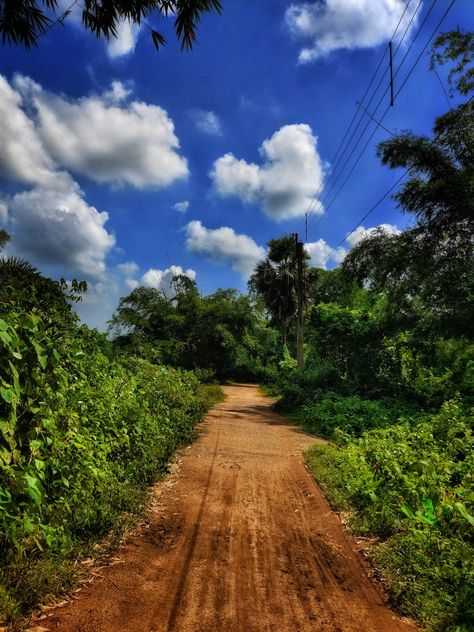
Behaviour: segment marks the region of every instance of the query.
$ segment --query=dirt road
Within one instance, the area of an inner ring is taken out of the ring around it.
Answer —
[[[395,616],[384,604],[379,592],[369,579],[351,541],[302,462],[302,451],[316,441],[270,410],[270,400],[261,396],[255,386],[236,385],[225,388],[227,400],[210,411],[198,442],[183,452],[178,474],[159,488],[162,492],[151,514],[149,524],[116,553],[116,564],[100,570],[100,577],[80,593],[74,602],[53,612],[40,626],[50,631],[79,632],[360,632],[402,632],[416,629]]]

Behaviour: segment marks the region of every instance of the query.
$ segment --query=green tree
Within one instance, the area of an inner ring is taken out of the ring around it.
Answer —
[[[263,299],[266,308],[281,331],[283,345],[287,344],[288,329],[290,322],[295,316],[297,308],[297,267],[295,243],[294,235],[286,235],[279,238],[270,240],[267,245],[268,251],[266,259],[258,263],[249,281],[249,289]]]
[[[353,303],[355,296],[361,291],[354,280],[348,278],[348,276],[343,274],[341,268],[336,268],[332,270],[327,270],[319,268],[311,268],[307,271],[306,284],[306,295],[308,304],[328,303],[333,302],[343,306],[349,306]]]
[[[82,0],[82,22],[85,28],[97,36],[107,38],[116,37],[119,23],[125,20],[136,25],[145,24],[149,30],[152,40],[157,49],[166,42],[162,34],[149,24],[150,19],[157,23],[160,18],[173,16],[176,36],[183,49],[191,49],[196,39],[196,33],[202,14],[210,12],[221,12],[220,0],[127,0]],[[72,1],[66,12],[61,8],[57,0],[0,0],[0,32],[2,43],[19,44],[27,48],[37,45],[39,38],[47,33],[54,24],[64,22],[78,1]]]
[[[388,235],[380,231],[373,233],[349,253],[343,264],[343,270],[358,281],[369,283],[374,290],[384,292],[390,300],[386,303],[403,317],[416,316],[417,312],[428,312],[443,329],[456,333],[474,334],[474,105],[471,99],[436,119],[432,138],[405,132],[381,143],[377,150],[383,164],[392,169],[406,168],[410,175],[394,197],[402,209],[414,217],[414,225],[399,235]],[[466,64],[473,59],[472,36],[463,38],[464,43],[470,46],[467,50],[460,46],[453,48],[448,42],[459,41],[458,32],[439,37],[439,45],[445,47],[441,59],[452,58],[453,51],[466,57],[457,67],[456,86],[461,85],[462,93],[469,88],[469,79],[472,75],[472,69],[465,69]]]
[[[23,259],[12,256],[0,255],[0,312],[6,313],[18,309],[39,313],[55,324],[60,329],[71,326],[78,319],[71,309],[71,303],[81,300],[81,294],[87,290],[87,282],[74,280],[69,284],[63,279],[55,281],[42,275],[35,267]],[[10,239],[9,234],[4,230],[0,230],[0,254]]]

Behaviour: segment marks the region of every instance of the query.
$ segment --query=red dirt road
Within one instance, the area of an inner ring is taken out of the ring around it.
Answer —
[[[270,399],[262,397],[255,386],[237,385],[224,388],[228,398],[209,413],[198,441],[182,453],[179,472],[167,482],[158,486],[159,496],[151,512],[148,525],[116,553],[120,562],[100,570],[100,577],[79,593],[77,599],[63,608],[54,610],[40,624],[45,630],[71,632],[407,632],[416,628],[395,616],[384,604],[378,590],[371,582],[351,540],[303,464],[302,451],[316,441],[272,411]]]

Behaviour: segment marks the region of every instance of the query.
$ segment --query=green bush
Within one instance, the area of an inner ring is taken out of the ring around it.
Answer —
[[[274,395],[279,396],[278,409],[285,412],[292,412],[306,404],[318,402],[325,396],[328,390],[345,393],[345,385],[338,370],[330,364],[324,363],[318,363],[315,367],[309,366],[304,371],[300,371],[286,361],[278,370],[267,370],[265,383]]]
[[[20,602],[28,597],[19,589],[17,568],[28,559],[30,568],[47,556],[67,557],[83,545],[103,535],[117,523],[124,512],[136,510],[146,488],[157,476],[165,471],[170,458],[177,448],[192,437],[195,423],[202,419],[204,406],[198,395],[199,382],[192,373],[156,365],[136,358],[115,361],[100,351],[101,345],[91,343],[91,332],[77,328],[73,333],[59,332],[34,313],[12,312],[0,319],[0,563],[2,567],[0,592],[9,595],[2,604]]]
[[[393,418],[381,402],[361,399],[357,396],[343,398],[335,395],[331,398],[327,397],[320,402],[302,406],[297,413],[297,418],[310,432],[325,437],[332,437],[336,428],[350,435],[359,436],[366,430],[384,427],[393,422]]]
[[[438,414],[404,421],[392,427],[367,431],[360,439],[353,439],[341,432],[335,432],[336,445],[316,446],[307,453],[308,464],[337,507],[352,511],[351,525],[358,531],[376,535],[387,540],[375,553],[375,557],[392,579],[392,597],[403,612],[419,617],[434,629],[445,630],[472,623],[472,606],[474,594],[473,546],[474,506],[474,418],[454,400],[445,403]]]

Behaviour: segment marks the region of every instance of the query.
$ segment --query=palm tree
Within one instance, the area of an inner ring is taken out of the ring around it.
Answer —
[[[250,278],[249,283],[250,289],[262,297],[267,309],[281,329],[283,345],[287,344],[287,335],[289,323],[295,315],[297,308],[297,262],[294,236],[286,235],[279,238],[270,240],[267,245],[268,250],[266,259],[258,263],[253,274]]]
[[[86,284],[73,281],[73,287],[69,288],[64,280],[58,282],[43,276],[35,267],[25,260],[17,257],[1,254],[3,249],[10,240],[9,234],[4,230],[0,228],[0,311],[7,312],[18,308],[46,314],[52,319],[68,324],[75,322],[76,317],[71,310],[70,300],[77,301],[75,287],[80,292],[86,290]]]

